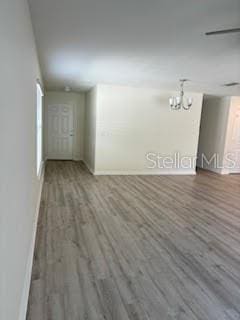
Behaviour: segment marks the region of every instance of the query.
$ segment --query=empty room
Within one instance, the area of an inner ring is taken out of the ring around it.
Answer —
[[[202,1],[180,0],[0,0],[0,68],[1,72],[0,129],[0,320],[240,320],[240,0],[214,0]]]

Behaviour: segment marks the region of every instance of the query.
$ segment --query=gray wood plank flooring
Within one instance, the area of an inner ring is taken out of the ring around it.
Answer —
[[[196,176],[92,176],[82,162],[60,161],[49,161],[47,165],[39,218],[27,318],[29,320],[179,320],[240,320],[240,176],[221,176],[202,171]]]

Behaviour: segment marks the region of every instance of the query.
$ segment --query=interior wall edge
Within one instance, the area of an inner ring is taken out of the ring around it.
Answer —
[[[86,159],[84,159],[82,160],[85,165],[92,175],[95,175],[95,171],[94,170],[89,164]]]

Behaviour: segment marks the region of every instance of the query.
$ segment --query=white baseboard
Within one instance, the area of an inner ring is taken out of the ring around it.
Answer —
[[[240,170],[238,168],[236,169],[230,169],[227,171],[228,172],[223,174],[240,174]]]
[[[27,309],[31,280],[32,269],[34,253],[37,228],[38,219],[40,207],[41,199],[43,184],[44,180],[45,166],[43,165],[42,171],[42,175],[40,179],[40,188],[38,197],[37,202],[36,212],[35,213],[34,226],[31,244],[30,243],[30,248],[28,256],[26,271],[22,295],[19,315],[18,320],[26,320]]]
[[[110,170],[98,171],[98,170],[93,173],[95,175],[196,175],[196,171],[193,169],[189,169],[191,170],[157,170],[159,171],[153,170],[154,171],[148,170],[140,170],[142,171],[135,170],[137,171],[131,170]]]
[[[45,162],[48,160],[64,160],[62,161],[67,160],[72,161],[70,160],[77,161],[83,161],[83,158],[79,156],[73,156],[73,158],[71,159],[67,159],[63,158],[59,159],[61,158],[57,159],[59,158],[51,158],[45,157]]]
[[[196,175],[196,170],[194,169],[171,169],[147,170],[93,170],[85,160],[84,159],[82,160],[88,169],[91,173],[92,174],[97,176],[98,175]]]
[[[73,161],[83,161],[83,156],[80,154],[73,154]]]
[[[197,167],[204,170],[211,171],[218,174],[225,175],[229,174],[230,173],[228,169],[222,168],[215,168],[204,166],[206,167]]]

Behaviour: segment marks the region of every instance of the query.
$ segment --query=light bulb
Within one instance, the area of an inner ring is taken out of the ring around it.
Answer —
[[[176,97],[176,104],[179,105],[181,104],[181,99],[178,95],[178,97]]]
[[[169,99],[169,104],[172,108],[174,105],[174,98],[172,97],[170,98]]]
[[[189,107],[191,107],[193,102],[193,100],[190,96],[190,99],[189,97],[187,102]]]

